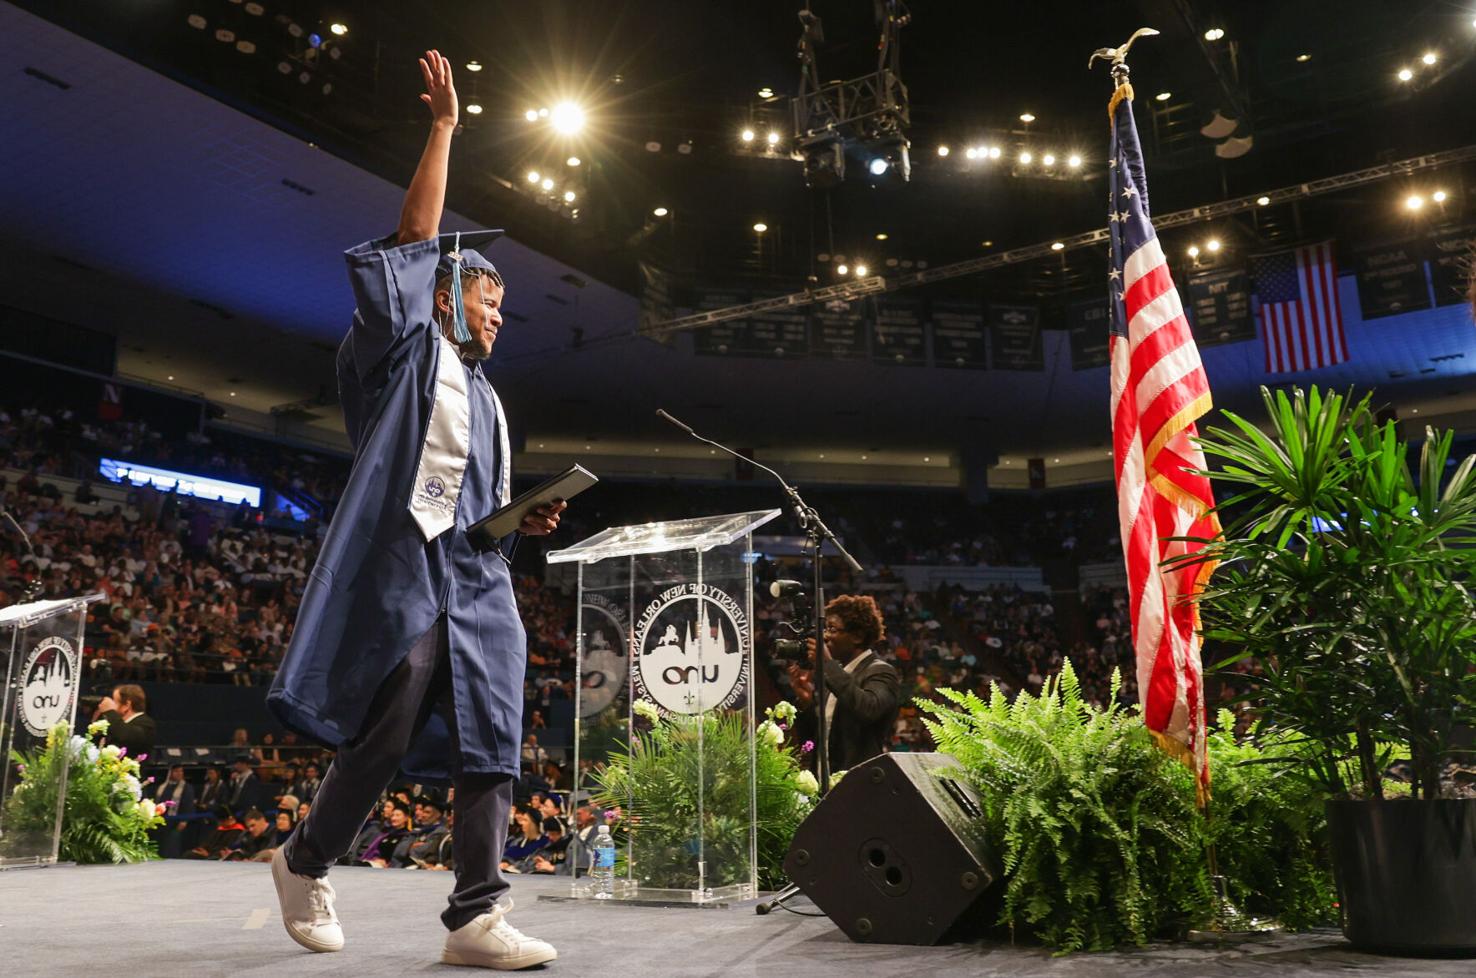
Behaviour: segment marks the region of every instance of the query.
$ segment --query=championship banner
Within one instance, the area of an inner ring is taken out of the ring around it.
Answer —
[[[1255,319],[1252,314],[1250,278],[1243,268],[1202,272],[1188,277],[1185,291],[1188,300],[1186,304],[1195,341],[1199,347],[1255,339]]]
[[[1380,247],[1360,250],[1355,255],[1354,267],[1356,272],[1362,316],[1366,320],[1429,308],[1431,304],[1425,271],[1423,242],[1411,240]]]
[[[742,355],[747,352],[748,324],[747,320],[731,320],[697,328],[694,332],[694,348],[696,354],[717,356]],[[699,291],[693,307],[694,312],[704,312],[744,304],[750,301],[748,296],[733,291]]]
[[[1071,304],[1065,311],[1073,371],[1106,366],[1110,361],[1108,327],[1108,305],[1105,300],[1095,299]]]
[[[863,359],[868,357],[868,330],[864,311],[867,303],[860,300],[850,302],[835,300],[824,304],[818,304],[811,309],[810,351],[812,355],[840,359]]]
[[[961,300],[933,299],[929,321],[932,337],[932,363],[938,367],[969,369],[986,369],[988,365],[988,336],[981,303]]]
[[[744,349],[749,355],[776,358],[803,357],[809,354],[809,317],[807,309],[799,308],[786,310],[773,310],[755,314],[748,322],[747,334],[744,338]]]
[[[927,362],[924,304],[917,299],[895,295],[875,296],[873,307],[872,334],[872,358],[878,362],[917,366],[924,366]]]
[[[1428,252],[1435,305],[1440,306],[1465,304],[1471,271],[1468,257],[1476,234],[1476,228],[1465,227],[1438,231],[1432,234],[1429,241]]]
[[[991,367],[996,370],[1044,371],[1043,341],[1038,308],[1034,306],[989,304],[988,322],[991,339]]]

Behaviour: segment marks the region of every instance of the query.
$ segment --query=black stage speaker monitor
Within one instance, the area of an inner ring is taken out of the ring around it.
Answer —
[[[901,753],[881,755],[850,770],[799,827],[783,865],[790,880],[854,941],[922,945],[939,943],[949,932],[986,928],[998,900],[989,892],[999,873],[997,861],[985,838],[978,797],[966,783],[937,773],[958,766],[951,756],[939,753]]]

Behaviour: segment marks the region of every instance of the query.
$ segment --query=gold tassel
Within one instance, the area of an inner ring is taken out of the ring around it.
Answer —
[[[1115,118],[1115,111],[1121,101],[1125,99],[1129,101],[1133,100],[1134,95],[1131,83],[1125,82],[1116,88],[1109,102],[1108,110],[1109,116],[1109,122]]]

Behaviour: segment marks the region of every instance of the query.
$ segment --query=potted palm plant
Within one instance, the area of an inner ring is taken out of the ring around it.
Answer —
[[[1209,427],[1200,443],[1218,466],[1207,475],[1232,490],[1220,505],[1223,534],[1193,559],[1219,560],[1221,568],[1198,599],[1207,637],[1224,642],[1234,652],[1221,666],[1249,665],[1247,697],[1265,724],[1304,739],[1298,770],[1325,789],[1344,933],[1357,946],[1398,952],[1476,954],[1476,800],[1451,776],[1462,731],[1476,720],[1476,605],[1470,590],[1476,565],[1476,455],[1457,464],[1451,456],[1452,435],[1427,428],[1419,443],[1400,442],[1394,421],[1378,424],[1370,401],[1313,389],[1263,394],[1270,421],[1267,431],[1226,411],[1230,427]]]

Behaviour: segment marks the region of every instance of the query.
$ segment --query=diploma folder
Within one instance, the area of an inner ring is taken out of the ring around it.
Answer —
[[[595,475],[576,463],[558,475],[521,494],[504,506],[470,526],[467,531],[470,542],[481,552],[497,549],[499,541],[518,529],[527,515],[536,508],[560,500],[568,500],[600,481]]]

